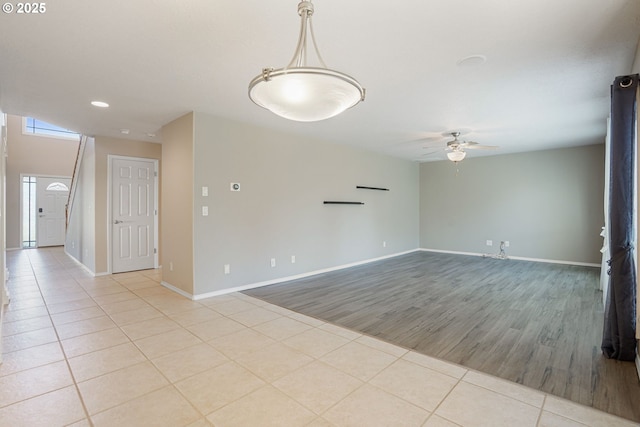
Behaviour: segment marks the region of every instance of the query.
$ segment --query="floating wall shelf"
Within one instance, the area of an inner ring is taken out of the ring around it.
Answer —
[[[364,203],[362,202],[343,201],[342,201],[325,201],[322,203],[327,204],[338,204],[357,205],[364,205]]]
[[[373,190],[386,191],[390,191],[389,189],[385,188],[374,187],[364,186],[356,186],[357,189],[364,189]]]

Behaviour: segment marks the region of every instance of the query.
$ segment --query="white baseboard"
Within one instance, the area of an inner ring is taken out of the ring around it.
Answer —
[[[543,259],[523,257],[513,256],[507,255],[507,259],[519,260],[535,262],[547,263],[560,264],[581,266],[596,267],[601,267],[601,263],[588,263],[572,261],[559,260]],[[453,251],[433,249],[424,248],[420,248],[421,251],[441,253],[463,255],[474,256],[489,257],[494,254],[487,254],[467,252]]]
[[[295,275],[254,283],[207,293],[190,296],[182,291],[181,294],[189,297],[195,300],[199,300],[222,295],[261,287],[288,281],[300,279],[316,275],[348,268],[395,257],[418,251],[418,249],[411,250],[370,259],[342,265]]]
[[[219,290],[200,294],[191,294],[167,282],[163,281],[160,283],[167,288],[185,297],[195,301],[204,299],[247,290],[308,277],[370,263],[403,255],[419,251],[451,254],[484,257],[492,255],[488,254],[442,250],[423,248],[415,249],[365,260],[300,274],[273,279]],[[583,263],[567,261],[552,260],[518,257],[509,257],[506,259],[513,259],[538,262],[600,267],[600,264]]]
[[[93,271],[87,266],[80,261],[68,252],[65,246],[64,250],[65,254],[79,266],[94,277],[95,277],[107,275],[110,273],[96,273]]]
[[[179,288],[165,281],[161,281],[160,284],[165,287],[172,291],[177,293],[189,299],[194,300],[199,299],[193,296],[195,295],[190,294]]]
[[[481,257],[485,255],[486,254],[469,252],[455,251],[444,250],[434,249],[425,248],[421,248],[418,250],[425,252],[443,253],[446,254],[464,255],[471,256],[477,256]]]
[[[517,257],[509,256],[510,259],[536,262],[547,263],[560,264],[580,266],[595,267],[600,268],[602,264],[598,263],[589,263],[573,261],[558,260],[544,259],[531,258],[523,257]]]

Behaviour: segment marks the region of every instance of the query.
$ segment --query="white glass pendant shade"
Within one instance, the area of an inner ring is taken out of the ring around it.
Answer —
[[[301,27],[297,48],[291,61],[286,67],[278,69],[266,68],[249,83],[249,98],[258,105],[280,116],[294,121],[309,122],[324,120],[336,116],[365,99],[365,91],[359,83],[349,75],[327,68],[318,50],[313,33],[311,20],[314,10],[311,1],[301,1],[298,6],[298,13],[301,18]],[[320,67],[309,66],[307,62],[307,43],[310,38]]]
[[[266,70],[264,74],[253,79],[249,86],[249,97],[258,105],[265,108],[282,117],[292,120],[304,122],[310,122],[323,120],[336,116],[361,101],[364,96],[364,90],[356,80],[345,74],[324,68],[302,67],[274,70]]]
[[[447,154],[448,159],[454,162],[458,162],[463,160],[466,156],[466,151],[456,150],[448,153]]]

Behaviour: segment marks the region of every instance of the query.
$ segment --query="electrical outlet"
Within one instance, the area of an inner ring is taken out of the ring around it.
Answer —
[[[173,271],[173,262],[169,262],[169,270],[172,271]]]
[[[208,188],[207,186],[203,186],[202,189],[202,195],[203,197],[207,197],[208,195]]]
[[[208,216],[209,214],[208,206],[202,206],[202,216]]]
[[[385,247],[386,247],[387,244],[386,241],[383,241],[382,246]]]
[[[271,258],[271,267],[275,267],[276,265],[276,260],[275,258]]]
[[[296,262],[296,258],[295,255],[292,255],[291,258],[291,263],[295,263]]]
[[[226,274],[230,274],[230,266],[229,264],[225,264],[224,267],[224,272],[225,276]]]
[[[486,240],[486,246],[492,246],[493,244],[492,240]]]

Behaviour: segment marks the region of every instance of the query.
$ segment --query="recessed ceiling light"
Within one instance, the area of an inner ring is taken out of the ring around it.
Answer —
[[[461,59],[455,63],[460,67],[465,67],[476,66],[480,65],[487,61],[487,57],[483,55],[477,54],[473,55],[471,55]]]
[[[102,108],[106,108],[109,107],[109,104],[105,102],[101,101],[92,101],[91,104],[92,105],[96,107]]]
[[[128,129],[122,129],[119,131],[123,134],[128,135],[130,132],[130,130]]]
[[[154,133],[147,133],[147,136],[151,138],[155,137],[157,135]]]

